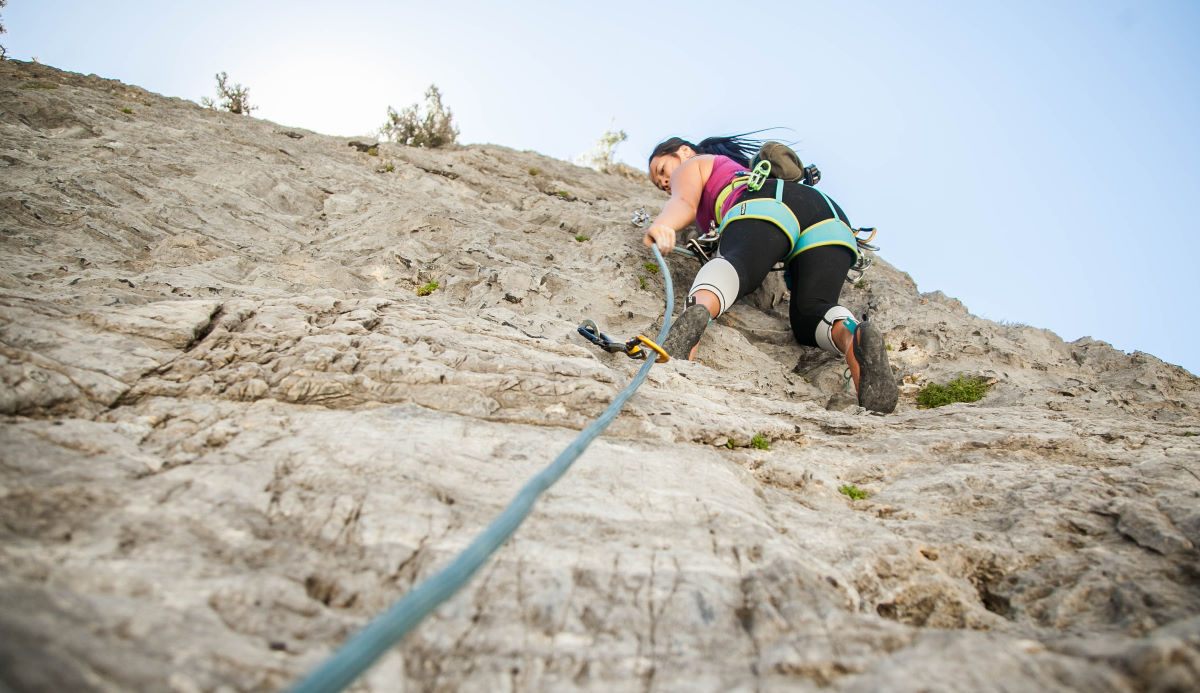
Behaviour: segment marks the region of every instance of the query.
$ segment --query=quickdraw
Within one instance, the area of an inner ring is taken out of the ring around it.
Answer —
[[[600,331],[597,324],[593,320],[584,319],[577,329],[580,334],[594,344],[611,353],[621,352],[633,359],[640,360],[646,360],[649,351],[657,354],[656,363],[663,363],[668,361],[669,357],[663,348],[653,341],[640,334],[625,342],[614,340]]]

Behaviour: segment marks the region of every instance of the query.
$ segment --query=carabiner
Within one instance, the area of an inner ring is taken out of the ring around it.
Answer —
[[[868,244],[875,236],[877,232],[877,228],[873,227],[867,227],[863,228],[858,228],[853,230],[855,237],[859,244]],[[859,233],[865,233],[869,232],[869,235],[865,238],[860,238]]]
[[[593,321],[589,319],[584,319],[576,330],[586,339],[596,345],[609,352],[627,351],[625,345],[615,341],[606,335],[600,332],[597,324]]]
[[[759,191],[762,187],[769,176],[771,169],[771,165],[770,161],[762,160],[754,168],[754,170],[750,173],[749,178],[746,184],[748,190],[753,191]]]
[[[657,353],[656,363],[664,363],[668,361],[670,357],[661,346],[644,336],[639,334],[626,343],[626,353],[633,358],[646,359],[646,352],[642,348],[642,344]]]

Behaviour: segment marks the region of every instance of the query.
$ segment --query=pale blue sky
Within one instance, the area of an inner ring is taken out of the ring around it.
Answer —
[[[335,135],[365,135],[383,122],[386,109],[419,101],[430,82],[438,84],[466,143],[488,142],[571,160],[587,150],[612,122],[630,135],[617,157],[641,168],[654,143],[676,134],[692,139],[771,126],[788,127],[802,157],[822,167],[822,189],[839,201],[856,224],[879,226],[882,257],[913,276],[922,291],[943,290],[980,316],[1049,328],[1069,341],[1088,335],[1128,351],[1139,349],[1200,374],[1200,329],[1196,324],[1198,238],[1192,205],[1200,188],[1200,3],[1189,0],[1013,0],[1006,2],[777,2],[735,15],[732,2],[486,2],[424,3],[367,1],[156,2],[12,0],[0,15],[9,33],[0,37],[12,57],[125,81],[162,94],[193,99],[212,94],[216,71],[248,86],[259,117]]]

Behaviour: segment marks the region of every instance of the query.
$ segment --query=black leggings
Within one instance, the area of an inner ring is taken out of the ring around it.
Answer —
[[[799,344],[816,347],[816,329],[829,309],[836,306],[847,273],[854,261],[854,254],[844,246],[817,246],[801,253],[792,260],[788,267],[792,282],[789,316],[793,333]],[[782,261],[791,250],[791,240],[784,231],[771,222],[755,219],[739,219],[728,224],[722,234],[719,246],[720,255],[732,264],[739,277],[739,297],[746,295],[759,287],[775,264]],[[831,218],[829,206],[819,192],[804,185],[787,183],[783,200],[796,216],[801,228],[806,228],[820,221]],[[742,199],[775,196],[775,182],[771,179],[760,191],[748,193]],[[834,203],[839,218],[848,224],[846,214]]]

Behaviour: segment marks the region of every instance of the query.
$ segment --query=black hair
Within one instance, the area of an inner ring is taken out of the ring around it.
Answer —
[[[672,137],[662,142],[655,147],[648,160],[648,165],[655,157],[674,153],[682,146],[688,146],[698,154],[724,155],[744,166],[748,167],[751,159],[763,145],[764,141],[748,137],[765,130],[758,130],[737,135],[710,137],[703,140],[698,144],[694,144],[679,137]]]

